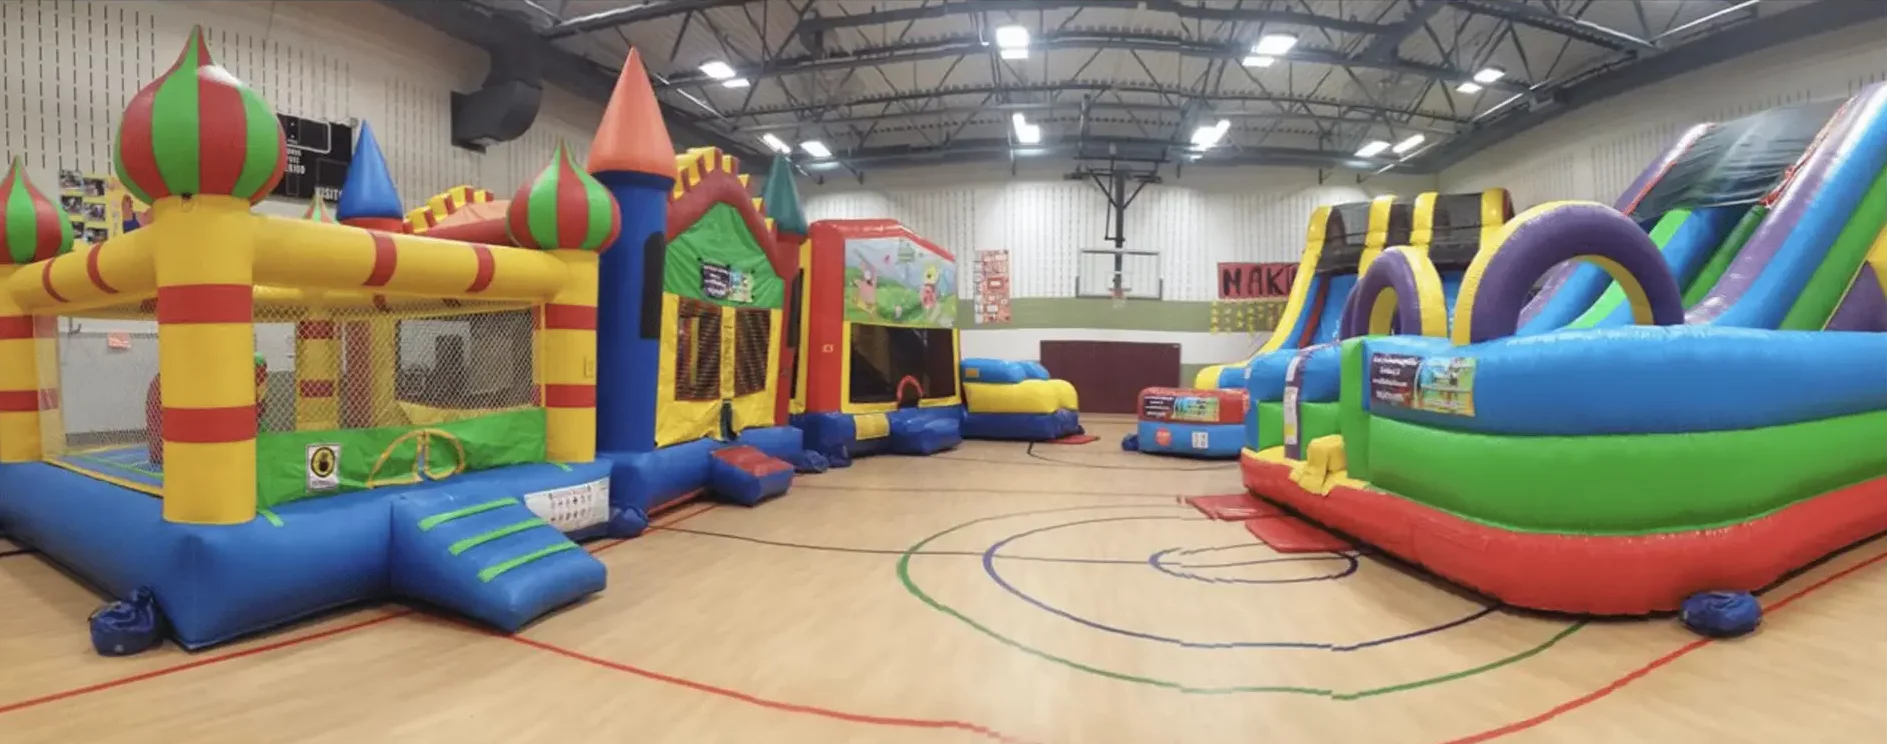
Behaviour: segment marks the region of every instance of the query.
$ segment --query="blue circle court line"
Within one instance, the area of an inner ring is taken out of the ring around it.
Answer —
[[[983,554],[982,562],[986,575],[1006,591],[1037,608],[1071,621],[1104,632],[1189,648],[1229,649],[1236,648],[1265,648],[1318,650],[1346,652],[1386,645],[1452,629],[1494,613],[1499,605],[1485,605],[1474,612],[1451,621],[1405,633],[1351,644],[1301,641],[1259,641],[1199,642],[1117,627],[1084,618],[1049,604],[1011,585],[994,566],[1002,548],[1016,540],[1048,531],[1090,524],[1125,521],[1184,519],[1179,517],[1137,516],[1133,517],[1114,517],[1076,521],[1036,528],[1011,535],[991,545]]]

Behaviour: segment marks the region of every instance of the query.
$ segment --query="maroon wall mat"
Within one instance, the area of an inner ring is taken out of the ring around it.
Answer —
[[[1041,341],[1038,359],[1052,376],[1070,382],[1078,392],[1082,412],[1136,414],[1138,392],[1144,388],[1160,386],[1184,386],[1179,378],[1181,353],[1180,344],[1100,341]]]

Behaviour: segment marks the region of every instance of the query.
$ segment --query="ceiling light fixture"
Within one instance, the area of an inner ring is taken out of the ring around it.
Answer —
[[[1410,136],[1395,144],[1391,150],[1398,155],[1404,155],[1417,147],[1425,141],[1425,135],[1417,133]]]
[[[1298,42],[1298,36],[1288,33],[1274,33],[1263,36],[1251,49],[1253,54],[1264,56],[1282,56],[1292,49]]]
[[[1040,126],[1029,123],[1023,113],[1017,111],[1011,115],[1015,134],[1015,138],[1018,143],[1031,145],[1040,143],[1042,134]]]
[[[1242,61],[1242,65],[1248,67],[1254,67],[1265,68],[1276,64],[1277,58],[1272,56],[1256,55],[1246,56]]]
[[[1030,55],[1028,47],[1022,47],[1020,48],[1005,48],[1000,50],[999,54],[1001,59],[1006,60],[1018,60],[1027,59]]]
[[[1505,71],[1495,67],[1487,67],[1475,73],[1473,77],[1473,81],[1482,85],[1486,85],[1494,83],[1502,79],[1506,75]]]
[[[771,133],[766,133],[761,136],[761,140],[771,149],[781,154],[790,154],[792,148],[775,135]]]
[[[802,150],[816,158],[827,158],[831,157],[831,152],[826,145],[819,141],[815,140],[812,140],[801,143]]]
[[[716,60],[703,63],[699,68],[702,73],[716,80],[726,80],[737,77],[735,70],[725,62]]]
[[[752,83],[746,78],[738,77],[723,81],[722,86],[728,88],[744,88],[749,87]]]
[[[1203,150],[1208,150],[1216,146],[1223,138],[1230,126],[1230,119],[1220,119],[1215,125],[1198,127],[1192,135],[1191,142],[1196,149]]]
[[[1376,140],[1368,143],[1361,147],[1355,154],[1357,157],[1366,158],[1372,158],[1391,148],[1390,142],[1380,140]]]
[[[1455,88],[1458,92],[1471,95],[1480,93],[1484,88],[1482,85],[1472,81],[1464,81]]]
[[[995,38],[997,45],[1001,48],[1006,49],[1027,48],[1030,43],[1030,33],[1026,27],[1019,25],[1008,25],[996,29]]]

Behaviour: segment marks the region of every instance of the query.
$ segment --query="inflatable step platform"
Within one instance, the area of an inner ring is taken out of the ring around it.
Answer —
[[[392,512],[391,582],[396,593],[467,615],[512,633],[543,614],[605,588],[606,567],[529,509],[519,497],[505,495],[500,488],[455,488],[444,486],[396,498]]]
[[[708,481],[708,490],[721,499],[745,506],[752,506],[765,499],[785,493],[790,486],[794,471],[792,464],[764,453],[756,447],[741,445],[713,451]]]

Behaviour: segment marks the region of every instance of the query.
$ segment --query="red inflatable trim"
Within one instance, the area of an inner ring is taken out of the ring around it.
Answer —
[[[1327,496],[1310,493],[1289,479],[1290,466],[1241,456],[1244,483],[1253,493],[1288,506],[1321,523],[1379,547],[1450,580],[1518,607],[1586,614],[1629,615],[1675,610],[1686,596],[1706,590],[1756,590],[1774,583],[1787,573],[1861,540],[1887,530],[1887,477],[1881,477],[1816,496],[1760,518],[1721,528],[1639,536],[1592,536],[1557,533],[1521,533],[1478,523],[1385,492],[1337,486]]]

